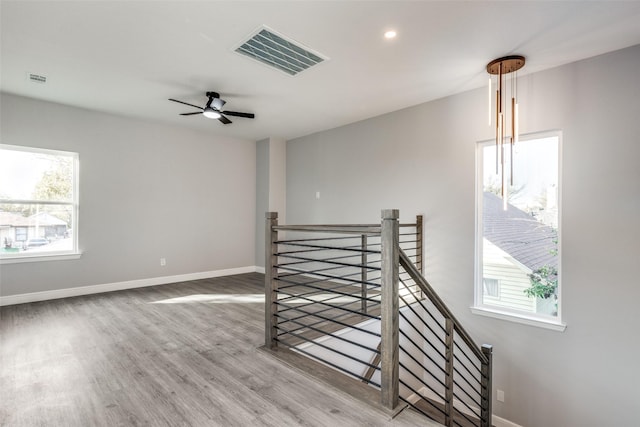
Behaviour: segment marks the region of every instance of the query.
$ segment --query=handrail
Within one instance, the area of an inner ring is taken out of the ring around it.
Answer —
[[[299,231],[322,232],[332,232],[350,234],[367,234],[380,235],[381,231],[381,224],[308,224],[306,225],[274,225],[272,230],[283,231]],[[401,223],[398,227],[416,227],[417,223]]]
[[[458,333],[464,342],[473,352],[482,363],[489,363],[488,359],[485,355],[482,350],[473,340],[468,333],[431,286],[426,280],[418,271],[411,261],[401,248],[399,254],[400,263],[406,271],[443,316],[447,319],[451,319],[454,328]]]

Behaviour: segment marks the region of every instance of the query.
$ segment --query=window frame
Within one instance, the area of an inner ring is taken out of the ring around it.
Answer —
[[[474,302],[470,312],[475,314],[558,331],[565,331],[566,325],[562,320],[562,215],[562,149],[563,139],[561,130],[544,131],[522,134],[518,137],[520,142],[552,137],[556,137],[558,141],[558,166],[557,189],[558,222],[557,233],[558,259],[557,316],[552,316],[536,313],[529,313],[511,308],[485,304],[483,300],[483,273],[483,240],[484,236],[483,229],[483,204],[484,192],[483,155],[482,151],[485,146],[495,144],[495,139],[476,141],[475,209],[475,249],[474,272]]]
[[[10,203],[22,204],[71,206],[71,215],[72,235],[71,237],[72,249],[31,253],[19,252],[15,254],[0,254],[0,265],[17,263],[47,261],[53,261],[77,259],[81,257],[79,246],[79,153],[75,152],[34,147],[4,144],[0,144],[0,149],[47,155],[72,157],[72,184],[73,188],[71,201],[59,201],[28,199],[0,199],[0,203],[12,204]]]

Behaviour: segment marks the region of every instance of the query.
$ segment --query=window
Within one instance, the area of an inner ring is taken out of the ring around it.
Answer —
[[[44,256],[77,254],[78,192],[78,153],[5,145],[0,146],[0,260],[32,260]]]
[[[495,141],[482,142],[477,145],[477,178],[476,277],[474,313],[493,315],[526,323],[560,325],[560,261],[559,222],[560,200],[559,174],[560,132],[522,136],[511,151],[511,144],[504,144],[502,153],[498,153]],[[506,174],[503,190],[502,169]],[[513,180],[509,179],[512,170]]]
[[[483,280],[483,295],[488,297],[492,297],[499,298],[499,294],[500,284],[498,279],[484,277]]]

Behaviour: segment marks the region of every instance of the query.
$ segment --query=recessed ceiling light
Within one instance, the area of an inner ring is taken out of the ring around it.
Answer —
[[[391,30],[384,32],[384,37],[387,39],[391,39],[395,38],[397,34],[396,31],[392,30]]]

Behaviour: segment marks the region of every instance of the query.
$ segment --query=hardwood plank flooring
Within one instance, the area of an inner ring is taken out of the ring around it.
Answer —
[[[404,411],[394,419],[351,397],[284,365],[258,350],[263,343],[264,329],[263,275],[252,273],[240,275],[4,307],[0,307],[0,426],[381,426],[436,425],[412,411]]]

